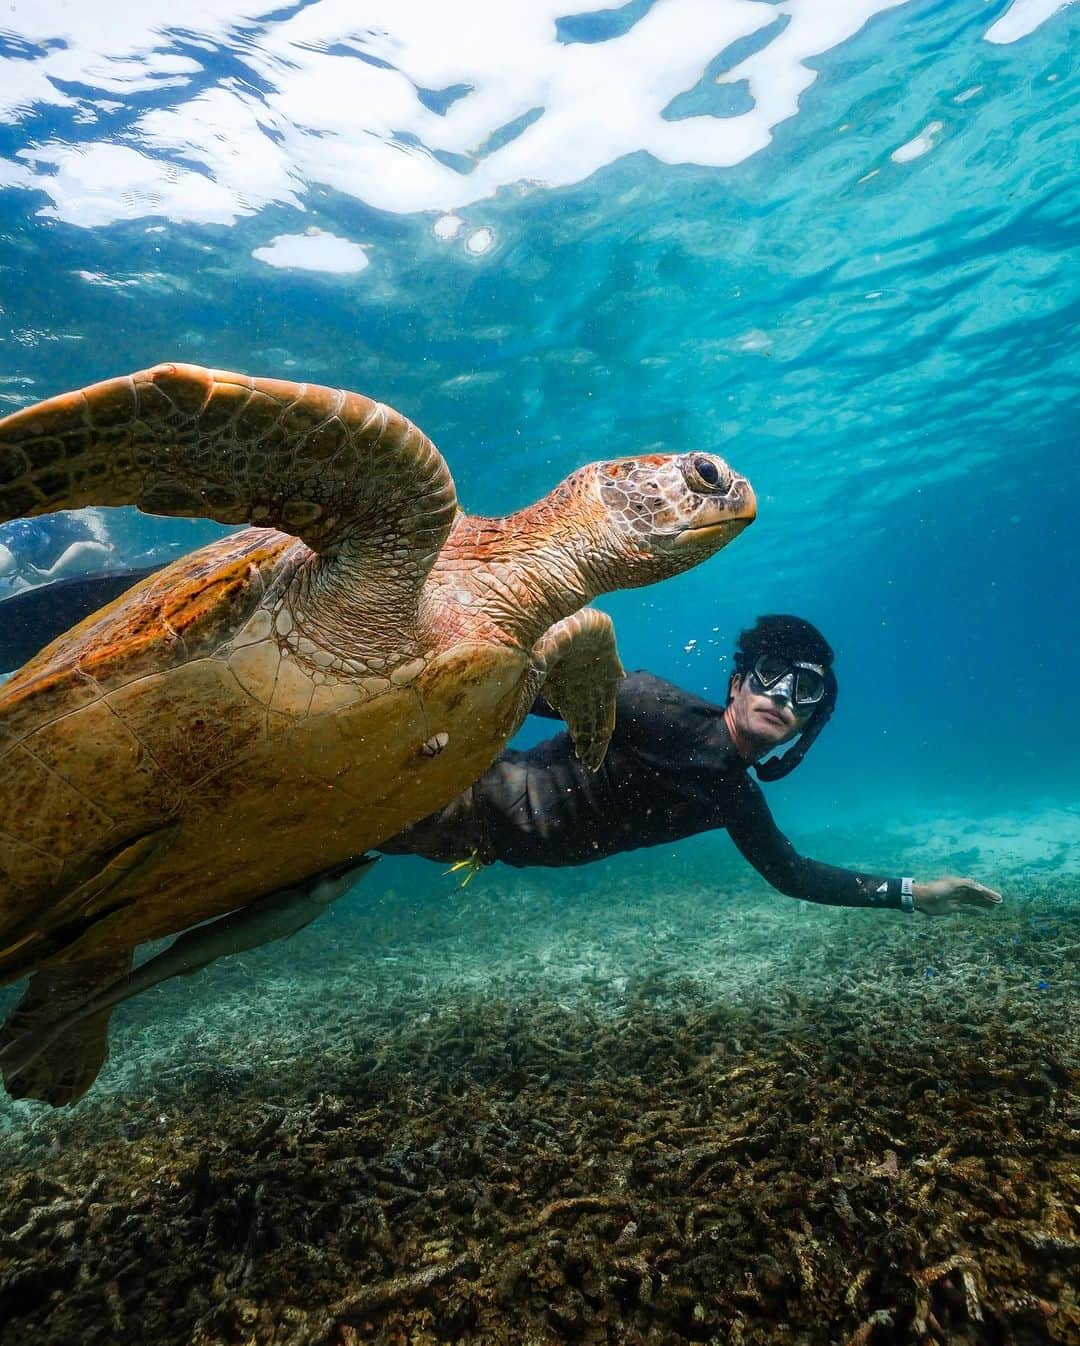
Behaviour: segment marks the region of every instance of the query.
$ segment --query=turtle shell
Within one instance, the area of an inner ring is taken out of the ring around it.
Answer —
[[[211,545],[158,572],[49,646],[0,690],[0,980],[8,981],[35,968],[118,952],[202,922],[362,853],[444,804],[481,774],[519,723],[529,695],[529,659],[525,651],[491,641],[462,641],[409,658],[388,648],[380,678],[332,673],[330,654],[288,640],[291,620],[277,598],[309,553],[302,542],[270,529],[249,529]]]

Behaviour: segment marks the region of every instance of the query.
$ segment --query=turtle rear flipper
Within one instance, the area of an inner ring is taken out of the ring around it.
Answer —
[[[17,1098],[29,1097],[58,1106],[78,1100],[92,1084],[108,1054],[107,1033],[109,1019],[116,1005],[175,976],[190,975],[218,959],[290,936],[305,927],[358,881],[378,857],[360,857],[317,875],[302,885],[273,893],[247,907],[184,932],[166,949],[131,972],[132,952],[35,974],[26,994],[0,1032],[0,1071],[10,1095]]]
[[[74,964],[83,965],[85,960],[79,947],[101,918],[111,892],[174,841],[179,831],[178,825],[169,824],[116,847],[102,864],[97,856],[89,875],[67,892],[63,892],[49,903],[11,926],[0,943],[0,978],[13,981],[32,969],[34,962],[28,962],[35,954],[42,960],[41,949],[44,943],[47,958],[63,953]],[[46,943],[42,932],[49,923],[64,930],[63,940]]]
[[[112,1006],[80,1019],[50,1040],[47,1050],[33,1056],[26,1065],[10,1069],[3,1065],[3,1079],[8,1092],[13,1098],[37,1100],[58,1107],[79,1100],[92,1085],[108,1055],[108,1026]],[[131,950],[117,954],[40,971],[31,978],[25,995],[8,1016],[0,1032],[0,1064],[11,1048],[18,1052],[21,1045],[41,1035],[48,1037],[48,1028],[101,988],[124,976],[132,964]]]

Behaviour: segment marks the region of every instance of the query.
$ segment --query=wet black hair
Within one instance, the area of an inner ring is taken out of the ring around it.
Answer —
[[[758,617],[753,626],[742,631],[738,637],[734,660],[737,677],[743,679],[763,653],[822,665],[825,669],[825,693],[794,745],[783,754],[754,765],[760,779],[771,781],[787,775],[799,764],[831,716],[836,704],[838,686],[832,666],[836,655],[819,630],[804,619],[784,614],[766,614]]]

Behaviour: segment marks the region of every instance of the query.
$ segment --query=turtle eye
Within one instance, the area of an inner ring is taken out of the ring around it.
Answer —
[[[721,493],[729,489],[731,482],[731,473],[721,459],[699,455],[688,460],[684,467],[684,474],[691,489],[709,493]]]

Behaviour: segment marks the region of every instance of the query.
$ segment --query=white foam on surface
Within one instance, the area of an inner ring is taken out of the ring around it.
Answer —
[[[163,162],[129,146],[104,142],[76,145],[53,142],[35,149],[18,152],[32,170],[25,183],[46,192],[53,203],[40,209],[42,215],[89,227],[153,215],[200,224],[231,223],[241,214],[251,213],[235,192],[199,172]]]
[[[22,153],[26,166],[0,167],[0,184],[36,187],[51,199],[43,213],[85,227],[148,215],[226,225],[271,204],[299,205],[309,184],[325,186],[390,212],[440,211],[443,218],[512,184],[553,188],[575,184],[623,156],[644,150],[665,163],[732,167],[767,146],[777,124],[797,113],[801,96],[818,77],[808,62],[855,36],[871,18],[905,0],[781,0],[660,0],[625,33],[596,42],[560,42],[556,22],[568,12],[565,0],[472,0],[466,9],[429,0],[367,0],[361,19],[352,0],[319,0],[286,17],[266,0],[253,0],[241,16],[231,0],[194,0],[183,11],[184,55],[167,49],[179,26],[170,0],[104,0],[85,8],[55,0],[15,0],[2,19],[8,33],[45,46],[32,59],[0,60],[0,116],[12,121],[43,105],[72,108],[85,139],[48,141]],[[789,22],[720,81],[747,81],[753,104],[737,116],[664,117],[671,100],[699,84],[710,63],[733,44],[779,22]],[[113,126],[94,137],[101,112],[132,95],[159,94],[160,106],[142,114],[119,139]],[[210,87],[192,51],[228,49],[231,70]],[[438,112],[424,100],[455,87],[467,90]],[[609,6],[587,0],[580,12],[600,12]],[[77,84],[108,98],[78,95]],[[250,79],[235,76],[237,61],[247,68]]]
[[[1075,0],[1015,0],[1008,11],[985,32],[985,39],[996,44],[1009,44],[1028,36],[1053,16],[1068,7]]]
[[[357,274],[367,269],[371,261],[362,245],[318,229],[311,229],[300,235],[278,235],[267,245],[254,249],[251,256],[277,269],[293,269],[342,275]]]
[[[42,213],[87,227],[144,216],[227,225],[270,204],[299,205],[308,185],[323,185],[390,212],[455,211],[516,183],[536,188],[574,185],[623,156],[644,150],[664,163],[732,167],[769,145],[775,126],[798,113],[801,97],[817,78],[813,60],[852,39],[873,17],[907,0],[660,0],[626,32],[599,42],[560,42],[555,22],[576,8],[560,0],[473,0],[465,7],[428,0],[366,0],[361,18],[352,0],[318,0],[285,18],[270,0],[252,0],[241,14],[232,0],[191,0],[179,24],[172,0],[104,0],[83,7],[62,0],[18,0],[5,7],[0,34],[42,45],[31,59],[0,59],[0,118],[11,123],[47,105],[70,109],[84,139],[48,141],[23,154],[25,166],[0,163],[0,186],[36,187],[52,200]],[[664,117],[671,100],[699,84],[710,63],[733,44],[771,26],[780,30],[718,80],[729,85],[745,81],[753,102],[737,116]],[[1018,0],[984,35],[993,43],[1016,42],[1064,8],[1068,0]],[[102,114],[113,115],[134,95],[158,95],[161,105],[136,117],[119,139],[114,125],[94,136]],[[208,71],[193,54],[229,51],[229,70],[207,89]],[[424,98],[459,87],[466,90],[437,113]],[[609,4],[583,0],[578,13],[605,11]],[[185,54],[167,48],[183,32]],[[251,78],[236,77],[238,62]]]
[[[29,187],[33,185],[33,175],[31,171],[26,165],[13,163],[9,160],[0,159],[0,188],[7,187]]]

